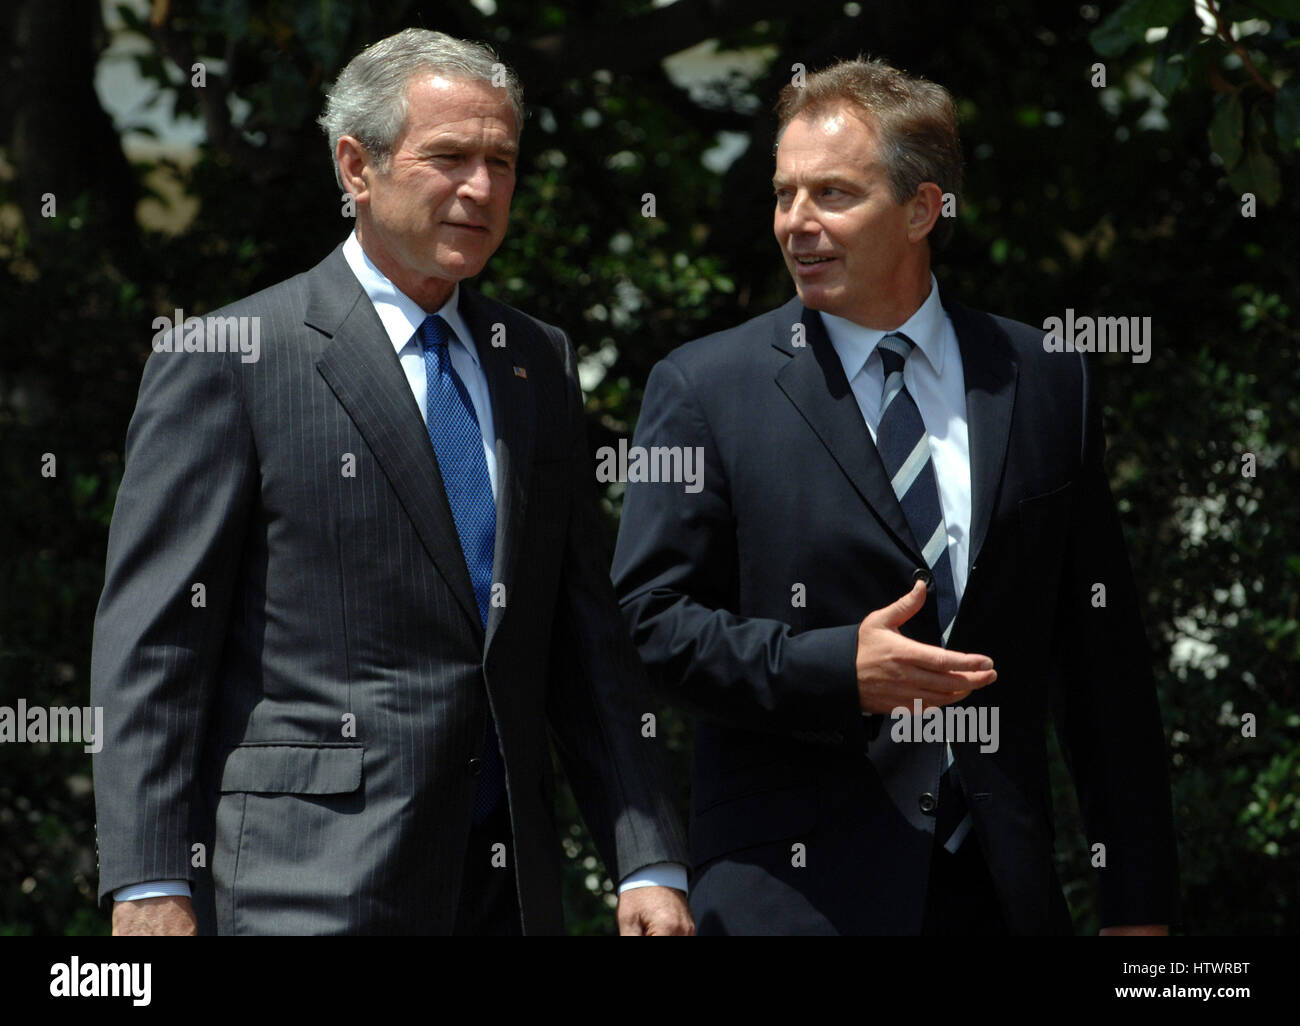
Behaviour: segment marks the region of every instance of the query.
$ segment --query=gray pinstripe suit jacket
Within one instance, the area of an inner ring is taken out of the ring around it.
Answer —
[[[102,899],[118,887],[152,879],[190,879],[202,927],[224,933],[447,933],[453,926],[477,780],[470,769],[492,707],[505,760],[514,849],[510,854],[526,934],[563,931],[548,725],[598,847],[616,879],[654,861],[687,861],[658,741],[643,738],[644,676],[617,611],[603,554],[573,352],[563,332],[462,287],[460,310],[474,337],[489,380],[500,478],[494,579],[505,587],[484,631],[431,445],[403,372],[371,304],[337,248],[314,269],[217,312],[261,318],[261,353],[256,363],[223,353],[154,353],[148,361],[127,439],[126,462],[110,533],[105,586],[95,622],[91,700],[105,709],[104,745],[94,762]],[[495,325],[504,325],[505,346],[491,345]]]

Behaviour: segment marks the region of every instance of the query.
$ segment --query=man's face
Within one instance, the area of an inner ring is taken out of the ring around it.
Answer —
[[[873,327],[897,327],[870,322],[885,319],[905,269],[916,257],[908,226],[910,203],[900,204],[894,201],[880,157],[878,131],[852,108],[843,105],[795,117],[782,134],[776,154],[774,232],[804,306]]]
[[[408,87],[408,118],[384,171],[368,159],[364,174],[366,189],[358,196],[361,240],[368,254],[393,282],[418,301],[422,295],[449,294],[451,283],[477,275],[504,238],[515,181],[518,136],[513,109],[505,91],[482,82],[431,74],[415,78]]]

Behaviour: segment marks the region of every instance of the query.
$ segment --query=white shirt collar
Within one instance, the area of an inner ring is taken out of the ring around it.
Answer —
[[[937,375],[942,375],[944,349],[942,344],[945,313],[943,309],[935,276],[931,272],[929,293],[921,305],[907,321],[894,330],[907,336],[926,357]],[[849,320],[822,312],[821,317],[829,338],[843,365],[847,378],[850,382],[860,373],[881,339],[892,332],[865,327]]]
[[[378,268],[364,251],[354,230],[343,244],[342,254],[372,303],[396,351],[400,351],[412,342],[416,332],[428,315],[418,304],[394,285]],[[451,328],[454,336],[469,353],[477,366],[479,357],[467,326],[459,312],[459,282],[457,282],[449,298],[436,313],[440,314]]]

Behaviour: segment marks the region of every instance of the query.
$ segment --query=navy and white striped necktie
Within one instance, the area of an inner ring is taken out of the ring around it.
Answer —
[[[904,384],[903,366],[916,345],[907,335],[893,331],[877,344],[884,369],[884,382],[877,434],[877,447],[897,497],[933,581],[943,645],[947,645],[957,611],[957,601],[948,548],[948,536],[930,452],[928,436],[919,409]],[[959,784],[949,771],[954,763],[950,745],[945,745],[936,829],[941,825],[948,851],[955,852],[971,826]]]

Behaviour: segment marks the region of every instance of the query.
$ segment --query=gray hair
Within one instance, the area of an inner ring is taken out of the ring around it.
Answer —
[[[513,70],[506,66],[489,46],[421,28],[408,28],[368,46],[349,62],[327,93],[325,107],[317,122],[327,135],[337,183],[346,191],[335,155],[339,139],[345,135],[355,137],[375,157],[381,170],[385,169],[408,117],[407,87],[414,76],[427,71],[503,87],[513,108],[517,135],[522,131],[524,115],[522,88]]]

